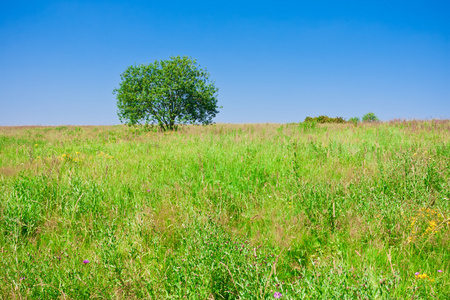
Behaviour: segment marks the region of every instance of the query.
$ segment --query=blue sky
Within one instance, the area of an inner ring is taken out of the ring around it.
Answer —
[[[148,63],[175,55],[186,55],[197,59],[201,66],[206,67],[219,90],[219,105],[224,106],[214,121],[228,123],[300,122],[307,116],[329,115],[348,118],[373,112],[382,120],[401,118],[411,119],[450,118],[450,1],[383,1],[184,1],[0,1],[0,125],[98,125],[119,124],[115,97],[111,92],[119,85],[121,73],[130,65]]]

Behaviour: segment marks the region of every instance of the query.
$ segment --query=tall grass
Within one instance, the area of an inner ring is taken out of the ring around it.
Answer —
[[[401,121],[353,126],[349,124],[265,124],[186,126],[175,132],[153,132],[122,126],[100,127],[0,127],[0,294],[3,298],[70,299],[100,298],[117,299],[273,299],[274,292],[280,292],[283,299],[411,299],[450,299],[450,121]]]

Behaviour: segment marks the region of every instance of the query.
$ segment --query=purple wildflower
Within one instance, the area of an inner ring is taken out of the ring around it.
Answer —
[[[149,189],[147,189],[147,192],[151,192],[151,190]]]
[[[20,277],[20,279],[21,281],[25,279],[25,277]]]
[[[417,276],[421,274],[418,272],[415,273],[416,277]]]
[[[442,273],[444,271],[441,270],[437,270],[437,272]]]
[[[86,259],[87,260],[83,260],[84,265],[85,264],[88,264],[90,261]]]
[[[282,297],[282,294],[279,292],[275,292],[273,296],[275,296],[273,297],[277,299]]]

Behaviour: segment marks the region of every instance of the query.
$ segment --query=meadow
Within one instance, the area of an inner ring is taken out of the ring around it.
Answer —
[[[0,299],[217,299],[314,299],[450,299],[450,120],[431,120],[352,124],[318,124],[314,123],[184,126],[170,132],[149,131],[139,127],[115,126],[0,127]]]

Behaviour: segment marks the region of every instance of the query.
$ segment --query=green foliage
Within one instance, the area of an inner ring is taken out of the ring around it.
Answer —
[[[375,114],[371,112],[370,112],[366,114],[362,117],[362,121],[365,122],[375,122],[379,121],[379,120]]]
[[[341,117],[336,117],[334,118],[323,115],[321,115],[317,117],[306,117],[304,121],[305,122],[309,122],[326,123],[346,123],[345,119]]]
[[[358,125],[356,124],[360,123],[360,119],[357,117],[353,117],[349,119],[349,122],[353,123],[354,125]]]
[[[210,124],[218,112],[217,99],[217,89],[209,79],[209,73],[199,67],[196,60],[185,56],[184,57],[176,56],[166,60],[156,61],[147,65],[129,66],[121,76],[120,87],[113,91],[117,98],[118,114],[121,121],[131,125],[140,124],[157,124],[163,129],[172,129],[178,124]]]

